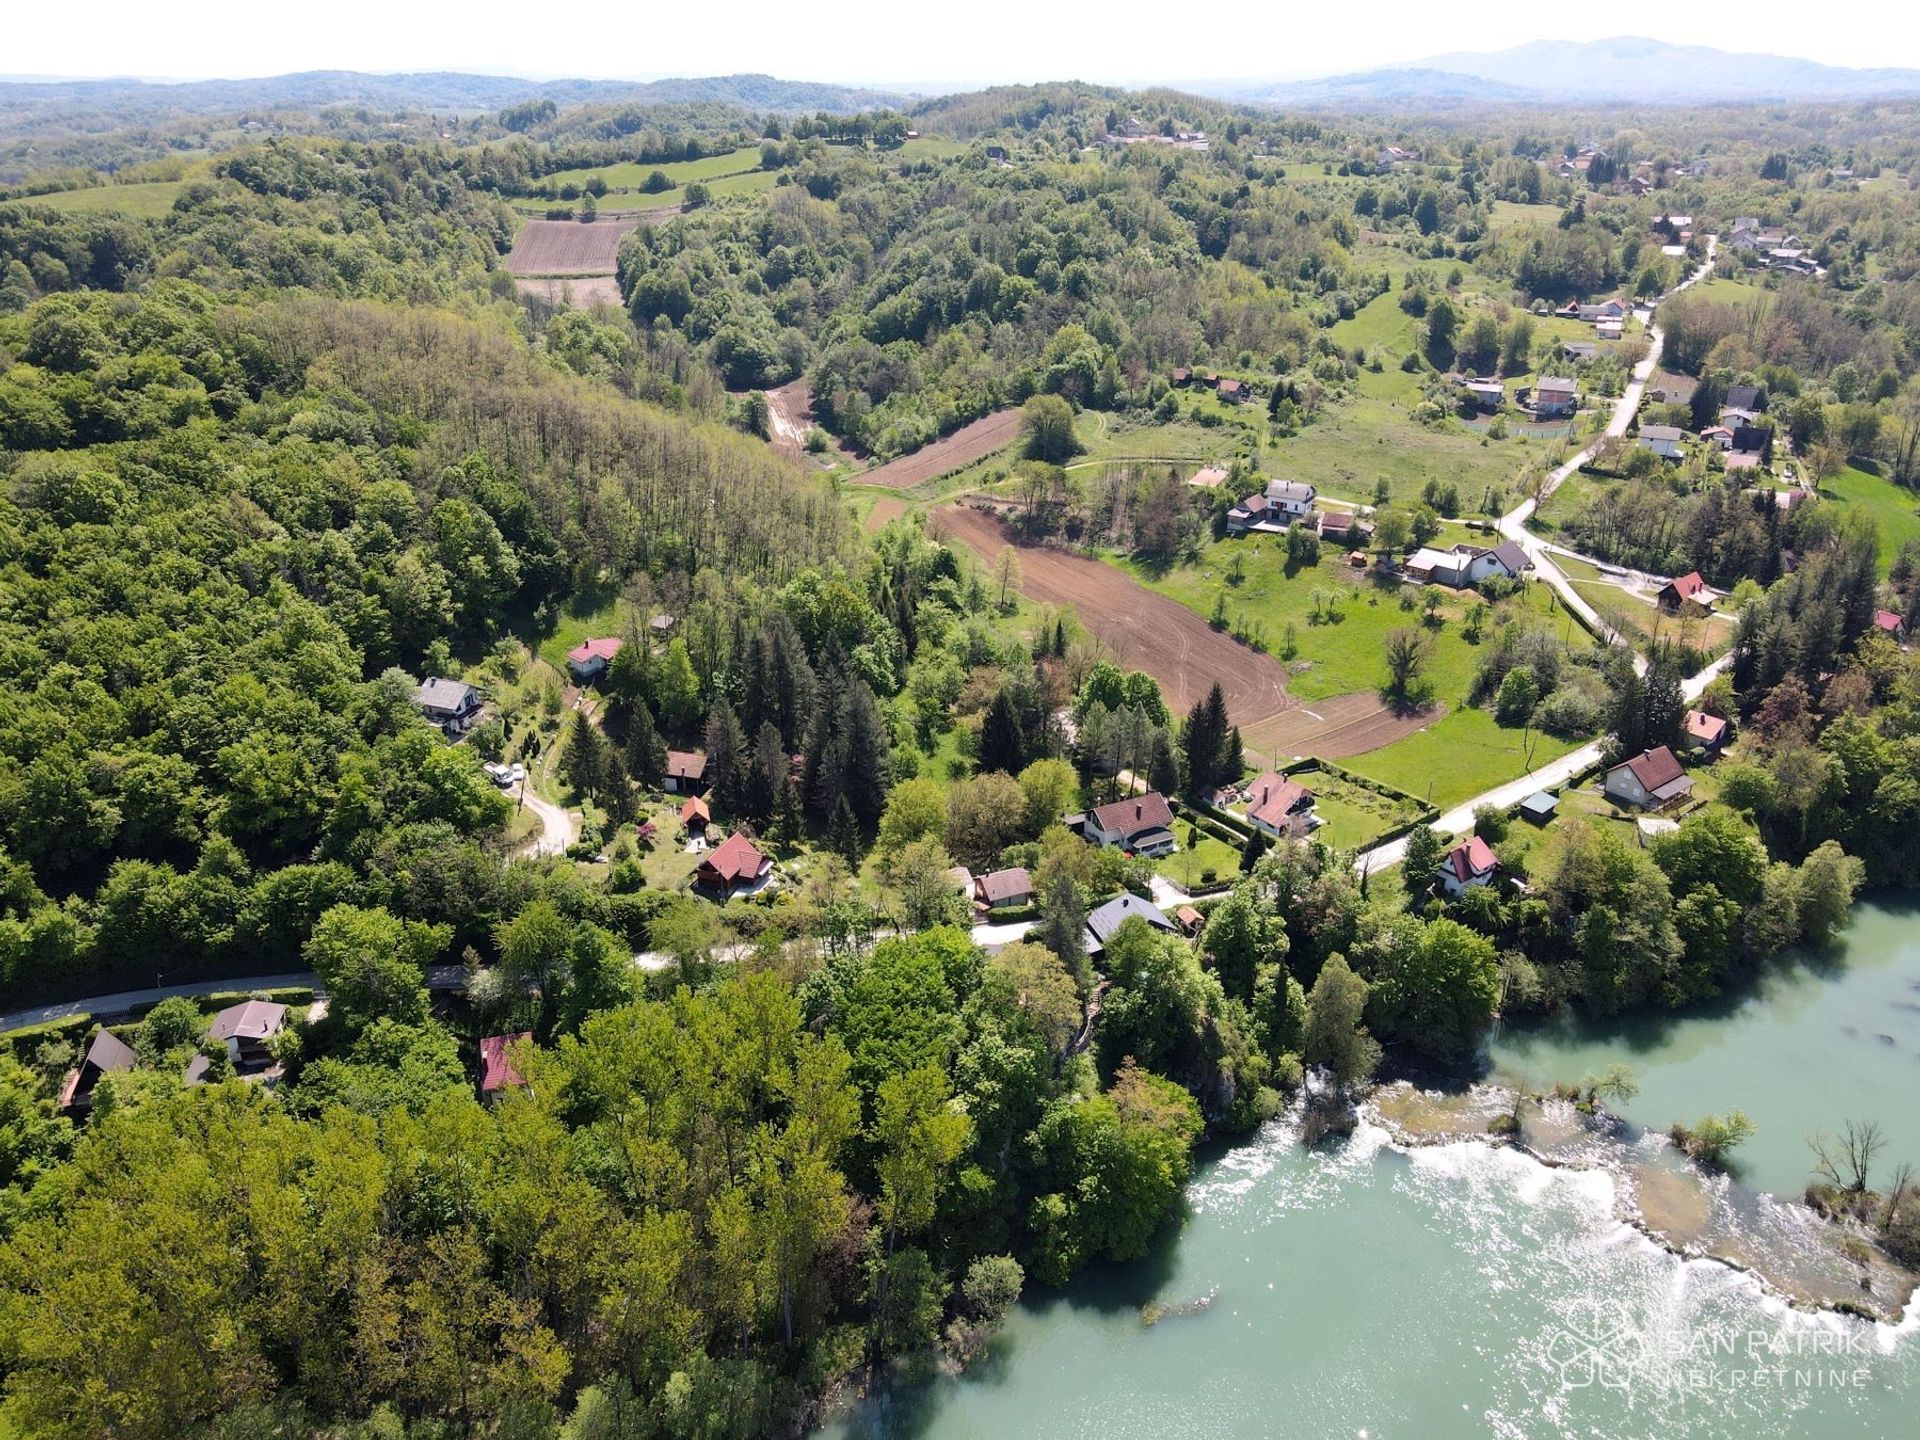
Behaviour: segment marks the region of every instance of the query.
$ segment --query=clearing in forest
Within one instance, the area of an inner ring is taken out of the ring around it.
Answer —
[[[517,276],[611,276],[616,273],[618,248],[623,237],[638,225],[637,217],[626,217],[589,222],[529,220],[522,227],[506,262],[506,270]]]
[[[1020,410],[1009,407],[976,420],[940,440],[855,477],[855,483],[905,489],[946,476],[1011,443],[1019,432]]]

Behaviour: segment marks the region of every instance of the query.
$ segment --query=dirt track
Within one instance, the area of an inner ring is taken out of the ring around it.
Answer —
[[[1286,669],[1271,656],[1243,646],[1186,607],[1143,586],[1113,566],[1058,550],[1021,546],[1021,593],[1044,604],[1072,604],[1082,624],[1113,650],[1120,663],[1153,675],[1175,715],[1184,714],[1218,680],[1232,719],[1241,729],[1246,745],[1264,756],[1313,755],[1334,760],[1382,747],[1433,722],[1441,711],[1404,717],[1390,712],[1371,692],[1340,695],[1305,706],[1285,691]],[[1008,542],[1002,524],[988,513],[952,505],[932,515],[933,530],[966,545],[990,565]]]
[[[855,483],[905,489],[949,474],[1009,444],[1018,435],[1020,411],[1011,407],[980,418],[936,442],[855,477]]]

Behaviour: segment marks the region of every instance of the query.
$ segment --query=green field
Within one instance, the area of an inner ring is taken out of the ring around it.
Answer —
[[[1444,598],[1433,627],[1423,620],[1424,591],[1358,574],[1340,563],[1337,552],[1327,546],[1321,564],[1287,575],[1282,539],[1261,535],[1215,542],[1206,548],[1197,564],[1159,571],[1131,558],[1111,560],[1146,585],[1204,615],[1211,615],[1215,596],[1224,592],[1231,623],[1257,623],[1267,648],[1292,669],[1288,690],[1308,703],[1335,695],[1376,690],[1386,682],[1385,637],[1395,627],[1420,627],[1432,640],[1425,677],[1447,712],[1426,729],[1375,752],[1340,762],[1348,768],[1413,795],[1445,807],[1522,773],[1527,741],[1521,731],[1501,729],[1487,712],[1468,707],[1467,700],[1478,665],[1481,646],[1465,637],[1466,617],[1479,596],[1437,590]],[[1553,630],[1572,650],[1589,650],[1592,640],[1568,617],[1549,588],[1536,582],[1487,610],[1481,642],[1509,620],[1528,621]],[[1535,765],[1578,744],[1535,733],[1531,738]],[[1238,586],[1227,582],[1235,554],[1242,556],[1245,576]],[[1402,609],[1403,596],[1414,601],[1414,609]],[[1292,653],[1285,641],[1292,625]],[[1327,596],[1339,597],[1330,611]]]
[[[1884,577],[1903,544],[1920,538],[1920,497],[1882,477],[1850,466],[1837,476],[1825,482],[1821,488],[1824,495],[1872,518],[1878,528],[1878,558],[1880,572]]]
[[[1557,224],[1564,212],[1560,206],[1551,204],[1529,204],[1506,201],[1497,201],[1493,203],[1490,223],[1493,230],[1500,231],[1523,226],[1551,227]]]
[[[1295,778],[1315,792],[1315,813],[1325,823],[1314,832],[1314,838],[1339,850],[1354,850],[1366,847],[1387,831],[1419,818],[1418,806],[1407,799],[1384,795],[1327,770],[1316,769],[1299,772]]]
[[[159,181],[135,184],[110,185],[30,197],[20,202],[28,205],[76,213],[117,213],[133,218],[152,218],[168,213],[184,186],[184,181]]]
[[[1501,727],[1488,711],[1464,708],[1450,713],[1432,726],[1384,748],[1340,762],[1348,769],[1404,791],[1446,809],[1577,748],[1581,741],[1560,739],[1540,732]]]
[[[1214,837],[1198,831],[1188,822],[1177,822],[1175,828],[1179,849],[1155,862],[1155,869],[1162,875],[1191,891],[1206,884],[1206,872],[1212,870],[1215,880],[1230,880],[1237,876],[1241,859],[1241,851]]]

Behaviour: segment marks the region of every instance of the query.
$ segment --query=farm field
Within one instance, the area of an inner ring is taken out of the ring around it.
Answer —
[[[637,226],[632,218],[591,222],[531,220],[522,226],[506,262],[506,270],[519,277],[612,275],[616,272],[618,247],[622,238]]]
[[[1531,204],[1501,200],[1493,203],[1491,218],[1492,229],[1499,231],[1524,226],[1552,227],[1557,224],[1564,213],[1562,207],[1552,204]]]
[[[109,185],[23,198],[19,203],[78,214],[117,213],[133,218],[152,218],[168,213],[183,189],[184,181],[157,181],[137,184]]]
[[[577,276],[539,276],[519,278],[516,283],[521,293],[543,299],[554,304],[566,302],[579,309],[602,303],[618,307],[623,304],[616,275],[606,274]]]
[[[1052,549],[1021,547],[1022,594],[1042,604],[1074,606],[1082,624],[1113,649],[1121,664],[1150,673],[1160,684],[1167,703],[1176,713],[1185,713],[1217,680],[1222,686],[1230,713],[1250,745],[1263,746],[1269,727],[1298,703],[1287,694],[1285,669],[1272,657],[1243,647],[1180,603],[1139,584],[1117,566]],[[935,532],[969,548],[990,565],[1009,541],[999,519],[972,508],[949,506],[934,513]]]
[[[1020,425],[1020,411],[1009,407],[980,418],[938,441],[853,477],[854,483],[896,489],[907,489],[943,477],[1005,447],[1015,439]]]
[[[1902,546],[1920,536],[1920,496],[1897,485],[1889,479],[1850,466],[1821,487],[1823,494],[1871,517],[1878,528],[1878,562],[1880,573],[1885,576]]]

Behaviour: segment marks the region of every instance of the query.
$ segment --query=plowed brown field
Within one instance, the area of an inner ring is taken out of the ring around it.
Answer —
[[[584,223],[579,221],[528,220],[522,227],[506,262],[506,270],[517,276],[611,276],[617,271],[617,253],[621,239],[640,223],[635,216]]]
[[[905,489],[951,473],[1007,445],[1017,436],[1020,420],[1019,409],[1008,408],[980,418],[940,440],[855,477],[856,483]]]
[[[1348,693],[1306,706],[1285,691],[1286,669],[1271,656],[1241,645],[1188,608],[1144,586],[1122,572],[1099,561],[1049,548],[1020,546],[1021,593],[1042,604],[1073,606],[1082,624],[1108,646],[1121,664],[1153,675],[1174,713],[1183,714],[1218,681],[1232,718],[1248,747],[1264,756],[1312,755],[1333,760],[1377,749],[1433,723],[1442,711],[1403,716],[1387,709],[1373,693]],[[1010,541],[996,516],[959,505],[934,511],[931,522],[935,532],[966,545],[990,565]]]

